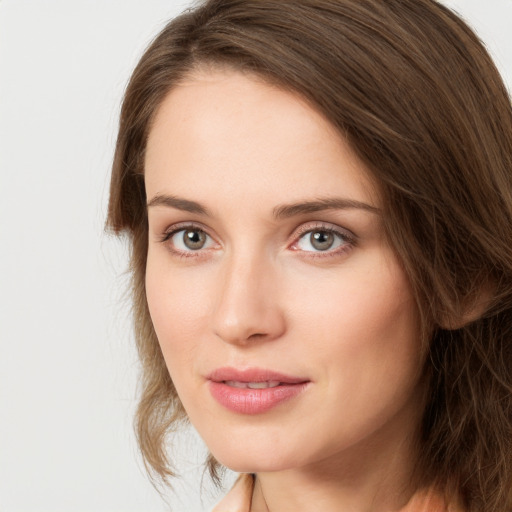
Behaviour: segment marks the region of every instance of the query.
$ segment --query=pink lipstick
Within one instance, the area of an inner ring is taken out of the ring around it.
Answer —
[[[219,403],[231,411],[243,414],[259,414],[269,410],[301,393],[310,381],[303,378],[290,376],[268,370],[253,368],[242,370],[231,368],[220,368],[211,373],[208,377],[211,394]]]

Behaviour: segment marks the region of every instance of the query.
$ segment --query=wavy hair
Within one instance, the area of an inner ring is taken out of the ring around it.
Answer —
[[[149,46],[134,71],[125,93],[112,172],[107,227],[118,234],[126,232],[130,241],[134,323],[141,368],[141,392],[135,423],[141,452],[149,472],[165,480],[174,474],[166,449],[170,433],[187,418],[166,367],[148,312],[144,285],[148,234],[144,180],[144,156],[146,143],[156,111],[170,90],[200,65],[222,66],[253,74],[284,89],[297,92],[326,117],[365,162],[381,192],[386,234],[410,280],[422,319],[428,398],[422,421],[419,472],[422,484],[435,484],[457,492],[469,512],[503,512],[512,510],[512,113],[510,97],[492,61],[478,37],[455,13],[433,0],[207,0],[171,21]],[[219,465],[210,457],[209,466],[214,477]]]

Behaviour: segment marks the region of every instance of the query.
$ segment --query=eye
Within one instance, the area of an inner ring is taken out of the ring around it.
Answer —
[[[293,248],[307,252],[337,252],[337,250],[342,250],[349,247],[351,244],[351,240],[349,236],[330,228],[319,228],[315,229],[311,229],[303,233],[295,244]]]
[[[202,230],[194,227],[189,227],[175,230],[165,236],[163,242],[170,242],[173,249],[178,252],[191,252],[209,248],[213,245],[213,241],[211,237]]]

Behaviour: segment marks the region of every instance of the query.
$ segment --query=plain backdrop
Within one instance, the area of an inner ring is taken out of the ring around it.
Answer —
[[[128,301],[126,297],[126,247],[103,233],[108,193],[108,179],[121,97],[130,73],[146,45],[167,20],[183,10],[191,2],[166,0],[0,0],[0,508],[0,512],[149,512],[156,511],[197,512],[209,510],[218,497],[206,477],[203,482],[201,462],[206,450],[193,430],[179,438],[178,464],[183,470],[183,478],[176,482],[176,493],[167,493],[164,501],[149,483],[139,458],[131,426],[135,403],[138,367],[131,336]],[[486,42],[510,88],[512,83],[512,0],[451,0],[446,2],[464,16]]]

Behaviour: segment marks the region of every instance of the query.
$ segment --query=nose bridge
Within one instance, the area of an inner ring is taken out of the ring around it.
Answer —
[[[285,326],[284,318],[279,303],[277,289],[278,283],[275,266],[270,257],[247,248],[232,252],[226,259],[219,276],[220,286],[216,289],[220,292],[216,298],[213,322],[214,333],[225,341],[231,343],[244,344],[250,340],[261,339],[270,340],[280,336],[284,332]]]

